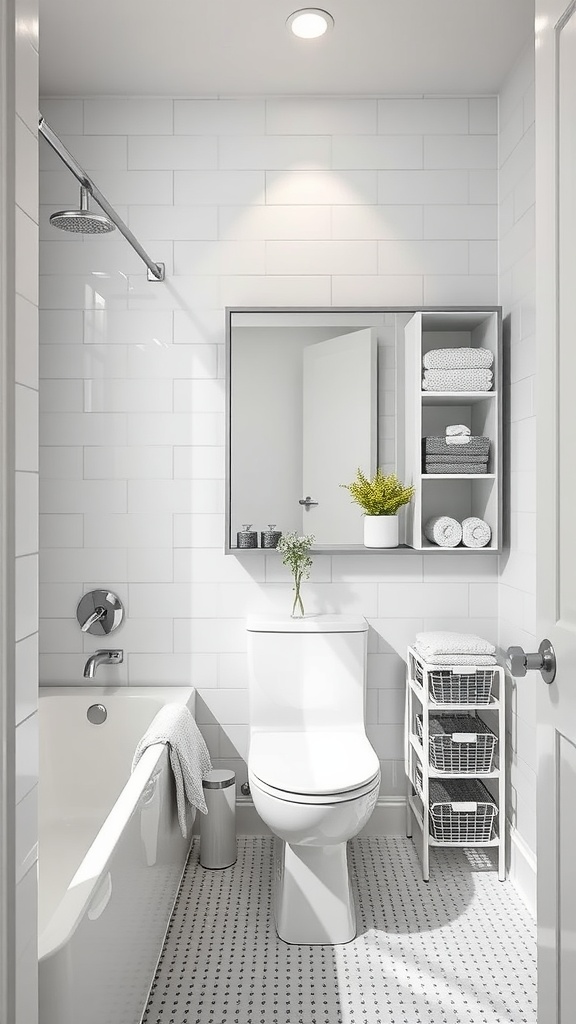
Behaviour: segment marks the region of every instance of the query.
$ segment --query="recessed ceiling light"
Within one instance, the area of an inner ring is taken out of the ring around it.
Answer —
[[[298,37],[307,39],[320,37],[334,26],[334,20],[329,13],[320,9],[310,8],[306,8],[297,11],[290,15],[286,23],[292,32]]]

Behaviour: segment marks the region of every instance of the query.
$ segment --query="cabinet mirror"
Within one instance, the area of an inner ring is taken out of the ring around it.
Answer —
[[[405,326],[415,311],[395,309],[242,309],[227,309],[227,484],[226,551],[235,551],[255,538],[237,536],[256,531],[259,548],[262,530],[314,535],[314,550],[363,549],[363,516],[342,485],[351,482],[358,468],[371,475],[379,464],[385,472],[396,472],[398,439],[397,418],[396,353],[403,341]]]

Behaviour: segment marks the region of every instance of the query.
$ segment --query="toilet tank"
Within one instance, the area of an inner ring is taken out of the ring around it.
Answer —
[[[305,730],[364,730],[364,715],[367,639],[368,624],[362,616],[318,615],[292,619],[288,617],[250,618],[247,625],[248,639],[250,730],[300,731]]]

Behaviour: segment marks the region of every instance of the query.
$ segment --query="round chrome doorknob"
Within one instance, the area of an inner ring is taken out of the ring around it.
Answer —
[[[511,675],[515,677],[522,677],[526,675],[527,671],[527,660],[526,655],[522,647],[518,646],[512,646],[508,648],[506,656],[506,666]]]
[[[540,643],[538,652],[530,653],[524,652],[523,648],[518,646],[512,646],[508,648],[506,658],[506,666],[511,675],[518,677],[524,677],[528,671],[536,670],[540,672],[544,681],[548,684],[553,683],[556,673],[556,658],[553,644],[546,638]]]

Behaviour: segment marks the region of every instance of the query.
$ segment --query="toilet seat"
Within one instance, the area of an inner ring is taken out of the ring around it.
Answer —
[[[380,771],[377,755],[363,732],[257,732],[252,734],[249,756],[249,770],[254,779],[265,791],[282,799],[305,803],[330,803],[353,799],[372,789]]]
[[[316,805],[334,805],[357,800],[371,793],[374,788],[378,789],[380,784],[380,775],[379,770],[371,780],[356,789],[345,791],[341,793],[323,794],[303,794],[277,789],[250,773],[250,784],[252,789],[256,788],[277,800],[311,806]]]

